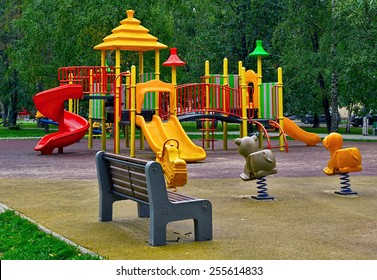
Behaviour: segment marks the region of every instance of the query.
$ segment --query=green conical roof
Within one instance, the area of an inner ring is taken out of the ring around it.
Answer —
[[[269,56],[269,54],[263,49],[262,42],[261,40],[257,40],[256,43],[256,47],[253,52],[248,55],[254,57],[260,56],[265,57]]]

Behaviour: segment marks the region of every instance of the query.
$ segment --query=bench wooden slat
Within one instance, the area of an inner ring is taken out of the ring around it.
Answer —
[[[134,197],[143,201],[148,202],[148,193],[146,180],[145,169],[145,165],[139,166],[131,166],[115,162],[109,162],[112,179],[112,188],[116,191],[129,196]]]
[[[117,179],[118,182],[122,181],[128,184],[130,188],[132,187],[131,185],[137,186],[146,190],[147,190],[147,184],[145,176],[143,177],[139,176],[135,176],[131,173],[129,173],[111,172],[112,177],[113,179]]]
[[[124,188],[120,186],[114,185],[113,190],[114,191],[120,193],[121,193],[130,197],[131,198],[135,198],[143,201],[148,203],[149,201],[148,197],[148,193],[139,192],[130,190],[131,189]]]
[[[185,195],[176,192],[168,191],[168,197],[171,202],[188,201],[195,200],[195,198]]]

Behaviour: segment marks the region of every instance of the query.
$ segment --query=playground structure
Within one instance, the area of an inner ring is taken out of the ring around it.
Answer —
[[[357,147],[342,148],[343,144],[343,140],[342,136],[338,133],[333,132],[324,138],[323,143],[324,147],[330,152],[330,159],[327,166],[323,170],[326,175],[333,175],[340,174],[341,187],[341,191],[337,191],[334,193],[346,196],[351,195],[357,195],[357,192],[352,191],[349,177],[349,172],[358,172],[362,171],[362,167],[361,163],[362,161],[360,152]]]
[[[101,52],[101,66],[76,66],[59,68],[58,75],[60,85],[81,85],[83,93],[83,98],[89,101],[89,117],[88,148],[92,148],[94,135],[98,136],[98,124],[100,122],[102,150],[106,150],[106,125],[113,122],[114,153],[120,154],[120,136],[122,127],[125,135],[125,146],[129,147],[131,157],[135,157],[136,128],[140,127],[140,149],[144,149],[144,137],[156,156],[156,160],[163,160],[171,157],[159,157],[165,150],[178,150],[175,156],[187,162],[203,161],[206,157],[205,149],[194,144],[187,135],[180,123],[184,121],[198,120],[203,122],[203,140],[208,144],[214,141],[213,119],[223,121],[223,148],[227,150],[227,123],[240,123],[240,138],[252,133],[259,134],[259,149],[263,148],[264,137],[267,141],[266,149],[278,148],[282,151],[289,151],[285,133],[309,145],[315,145],[322,140],[316,134],[304,132],[294,123],[283,117],[283,87],[282,68],[278,69],[277,82],[269,83],[262,83],[262,58],[268,56],[258,39],[256,49],[249,55],[257,58],[257,72],[246,70],[239,61],[237,74],[228,74],[228,59],[223,59],[223,74],[211,74],[209,61],[205,61],[205,72],[201,83],[177,85],[176,78],[176,68],[185,64],[178,56],[175,48],[171,49],[170,58],[161,65],[172,68],[171,84],[160,81],[160,51],[168,47],[159,42],[157,38],[149,34],[149,30],[140,25],[140,21],[134,18],[134,11],[128,9],[127,16],[101,43],[93,48]],[[121,51],[129,51],[138,52],[139,58],[138,72],[135,65],[126,71],[121,72]],[[144,73],[144,52],[155,51],[154,73]],[[76,98],[68,95],[69,101],[69,112],[78,114],[79,102]],[[106,56],[108,51],[115,51],[115,66],[108,66]],[[270,131],[278,132],[279,143],[276,147],[271,144]],[[167,140],[175,140],[179,145],[166,149]],[[76,140],[82,138],[82,131],[77,135]],[[185,182],[183,178],[171,181]],[[62,144],[67,145],[73,143],[70,141]]]
[[[120,129],[123,124],[130,128],[130,135],[126,137],[127,147],[130,143],[130,156],[135,156],[135,133],[136,115],[139,114],[149,120],[154,114],[164,120],[176,115],[180,121],[199,119],[206,119],[206,128],[208,128],[208,119],[218,119],[225,122],[224,129],[224,149],[227,145],[226,122],[240,123],[240,136],[246,136],[252,125],[256,125],[258,130],[267,140],[267,148],[272,148],[269,138],[269,129],[279,129],[279,147],[281,151],[288,149],[285,137],[285,128],[296,139],[304,142],[309,145],[314,145],[320,142],[320,138],[314,134],[303,131],[283,116],[282,90],[283,86],[281,67],[278,71],[278,82],[272,83],[262,83],[262,58],[269,55],[263,49],[261,41],[257,41],[257,48],[249,55],[257,58],[257,73],[251,70],[246,70],[239,61],[239,74],[228,74],[228,59],[224,59],[223,74],[219,75],[211,74],[209,70],[209,61],[205,62],[205,72],[202,83],[176,85],[176,67],[184,65],[177,55],[176,49],[171,49],[171,57],[161,65],[172,67],[172,85],[175,91],[165,91],[158,88],[153,89],[149,92],[144,91],[143,98],[138,92],[137,85],[152,80],[160,80],[160,50],[168,47],[158,42],[157,38],[149,34],[147,29],[140,25],[140,21],[133,17],[134,11],[128,10],[126,19],[122,20],[119,26],[112,30],[112,34],[104,38],[102,43],[93,48],[101,51],[101,67],[60,67],[58,75],[61,84],[83,84],[85,96],[90,101],[89,110],[89,119],[90,125],[88,146],[92,148],[92,129],[94,121],[100,121],[102,128],[106,126],[107,117],[105,113],[113,113],[115,153],[120,153]],[[139,67],[138,72],[139,82],[136,81],[136,67],[131,67],[131,71],[121,72],[120,68],[121,51],[135,51],[139,53]],[[155,51],[155,73],[144,73],[144,53],[148,51]],[[108,66],[106,62],[106,51],[115,51],[115,66]],[[135,113],[137,98],[143,100],[141,112]],[[106,149],[106,132],[102,132],[103,148]],[[109,111],[109,107],[106,103],[113,103],[113,112]]]

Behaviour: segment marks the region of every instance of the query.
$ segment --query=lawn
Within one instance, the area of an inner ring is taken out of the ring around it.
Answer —
[[[17,126],[11,129],[9,128],[0,126],[0,138],[25,138],[34,137],[38,138],[42,137],[47,134],[57,131],[57,126],[49,125],[49,132],[46,133],[45,128],[41,127],[38,127],[37,123],[33,121],[26,122],[19,122]],[[188,134],[191,139],[201,139],[202,137],[201,131],[197,127],[197,122],[181,122],[183,128]],[[322,124],[319,128],[314,128],[307,125],[300,127],[306,131],[315,133],[320,134],[328,134],[326,126]],[[344,125],[341,125],[338,132],[341,134],[355,134],[362,135],[362,127],[350,127],[350,133],[346,133]],[[223,126],[222,122],[218,122],[215,138],[218,139],[222,139]],[[237,132],[240,128],[240,124],[228,123],[227,128],[228,132]],[[233,133],[228,136],[229,139],[234,139],[232,138],[238,137],[238,133]],[[368,133],[372,136],[372,128],[369,128]],[[108,133],[106,137],[110,138],[110,133]],[[136,137],[139,137],[138,129]],[[122,133],[120,137],[123,137]],[[0,121],[1,124],[1,118]]]
[[[42,137],[47,134],[44,127],[38,127],[37,122],[31,121],[27,121],[29,122],[23,121],[25,122],[18,122],[17,126],[11,127],[6,127],[0,126],[0,138],[17,138]],[[58,130],[57,126],[50,125],[49,127],[49,131],[48,133],[54,132]],[[0,123],[2,123],[2,121],[0,118]]]
[[[79,249],[55,237],[40,230],[37,225],[19,216],[13,211],[8,210],[0,214],[0,260],[97,260],[101,258],[87,253],[82,253]]]

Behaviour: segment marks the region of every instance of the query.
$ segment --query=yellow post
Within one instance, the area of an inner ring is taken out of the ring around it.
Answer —
[[[206,60],[205,63],[205,83],[208,84],[209,84],[210,72],[210,65],[208,60]],[[205,107],[207,111],[209,107],[209,89],[207,85],[206,87],[206,102]]]
[[[119,124],[120,104],[120,93],[121,95],[120,88],[121,83],[120,74],[120,60],[121,56],[119,47],[118,49],[117,47],[116,52],[115,74],[116,80],[115,99],[114,110],[114,126],[113,130],[114,144],[114,153],[119,155],[120,151],[120,141]]]
[[[141,50],[139,53],[139,82],[142,82],[142,76],[144,73],[144,54]],[[144,150],[144,137],[143,132],[140,128],[140,137],[139,141],[140,145],[139,144],[140,150]],[[136,76],[136,71],[135,74]]]
[[[261,39],[256,41],[256,46],[255,50],[251,53],[248,55],[253,57],[257,57],[257,74],[258,92],[256,100],[257,100],[258,112],[258,118],[261,118],[260,107],[259,109],[260,99],[260,94],[262,91],[262,57],[266,57],[270,55],[263,49],[262,43]],[[259,140],[259,147],[263,149],[263,135],[264,134],[260,133]]]
[[[283,117],[284,119],[283,112],[283,78],[282,69],[280,66],[278,69],[278,84],[277,82],[278,90],[278,116],[279,124],[283,132],[284,132]],[[280,151],[284,151],[284,137],[282,132],[281,134],[279,137],[279,139]]]
[[[260,104],[260,95],[262,91],[262,56],[257,56],[257,73],[258,91],[257,100],[257,104]],[[259,148],[263,148],[263,133],[260,133],[259,136]],[[258,112],[258,118],[261,118],[261,111],[259,107]]]
[[[77,99],[69,99],[68,104],[68,111],[75,114],[78,114],[79,110],[78,111],[79,104],[79,100]],[[73,75],[71,72],[69,75],[69,84],[73,84]]]
[[[241,69],[239,69],[240,73],[241,81],[241,92],[242,112],[242,121],[241,137],[247,136],[247,121],[248,123],[247,114],[247,102],[246,98],[247,92],[246,78],[245,71],[246,73],[245,67],[241,67]],[[241,64],[238,66],[242,66],[242,62]]]
[[[102,133],[101,138],[102,146],[102,150],[106,150],[106,135],[107,137],[106,130],[106,126],[105,105],[105,101],[103,98],[101,102],[102,103],[101,107],[102,107],[101,117]],[[105,81],[102,79],[105,77],[106,73],[102,73],[102,71],[106,72],[108,70],[103,67],[106,67],[106,51],[102,49],[101,54],[101,86],[100,84],[101,92],[105,86]],[[101,95],[105,96],[105,92]]]
[[[238,72],[239,88],[241,95],[241,119],[242,121],[243,117],[243,110],[244,106],[243,99],[243,87],[242,85],[247,82],[242,82],[242,71],[243,65],[242,61],[239,61],[238,64]],[[243,129],[243,122],[241,121],[240,127],[240,137],[243,137],[244,134]]]
[[[69,112],[73,112],[73,100],[71,99],[69,99],[68,104],[68,110]],[[69,84],[73,84],[73,75],[71,72],[69,75]]]
[[[238,64],[238,80],[239,88],[241,88],[242,80],[242,73],[241,75],[243,65],[242,61],[239,61]]]
[[[93,107],[93,103],[92,99],[89,98],[89,113],[88,117],[89,125],[88,146],[89,150],[91,148],[93,148]],[[89,85],[90,91],[91,91],[93,84],[93,75],[92,70],[90,70],[89,79]]]
[[[139,53],[139,82],[142,82],[141,78],[144,73],[144,54],[141,50]]]
[[[160,79],[160,52],[157,48],[157,50],[155,50],[155,79],[158,80]],[[159,92],[155,92],[155,114],[158,115],[159,115]]]
[[[207,115],[209,108],[210,103],[209,90],[209,85],[208,87],[210,76],[210,65],[208,60],[206,60],[205,63],[205,76],[206,90],[205,94],[206,98],[205,103],[205,112]],[[205,137],[206,140],[209,139],[209,132],[207,129]],[[208,121],[205,121],[205,128],[208,129]],[[209,143],[210,142],[206,141],[206,148],[209,148]]]
[[[257,104],[260,104],[260,94],[262,91],[262,58],[263,57],[259,56],[257,58],[257,74],[258,92],[259,94],[257,96]],[[258,110],[258,118],[261,118],[261,110]]]
[[[79,114],[79,104],[80,100],[79,99],[75,99],[74,106],[74,112],[75,114]]]
[[[130,110],[130,104],[129,100],[130,98],[126,95],[129,94],[130,96],[131,88],[131,74],[128,74],[126,77],[126,81],[125,90],[126,94],[125,95],[125,108],[128,110]],[[125,147],[129,148],[130,146],[130,139],[129,130],[129,126],[126,125],[125,128]]]
[[[177,85],[176,72],[176,66],[174,65],[170,67],[172,67],[172,84],[174,85],[175,89],[173,96],[169,97],[173,99],[173,104],[174,108],[173,113],[174,116],[177,116],[177,96],[176,89]]]
[[[136,67],[132,65],[131,70],[131,87],[130,116],[130,132],[131,136],[130,137],[130,157],[135,157],[135,148],[136,128],[136,91]]]
[[[155,51],[155,79],[158,80],[160,79],[160,50],[158,49],[156,50]]]
[[[228,86],[228,77],[229,79],[228,70],[228,59],[226,58],[224,58],[223,63],[223,86]],[[226,122],[223,122],[223,149],[226,150],[227,150],[228,135],[227,134],[228,129],[227,124]],[[226,100],[226,90],[224,90],[223,93],[223,110],[225,110]]]

